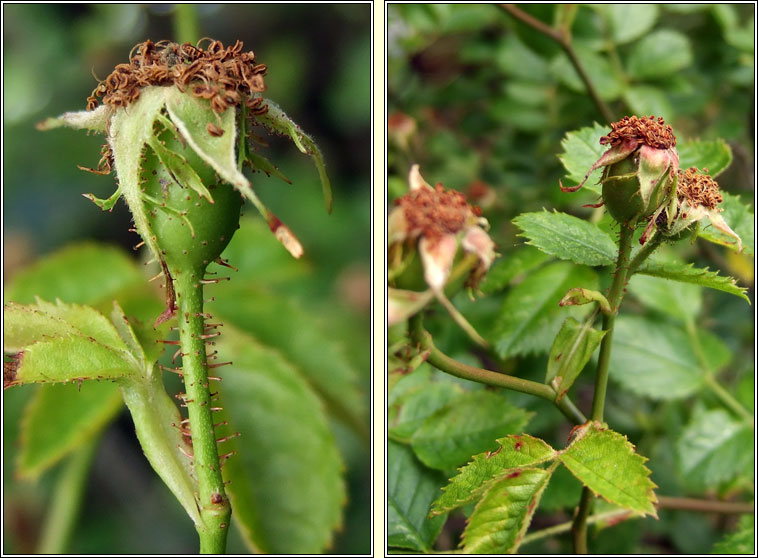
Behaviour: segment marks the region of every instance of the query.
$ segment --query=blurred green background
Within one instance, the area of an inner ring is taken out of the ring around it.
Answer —
[[[304,264],[312,273],[300,283],[288,286],[310,311],[337,317],[350,362],[360,371],[365,399],[369,401],[370,355],[370,88],[370,4],[334,5],[194,5],[199,37],[209,36],[231,45],[239,38],[268,67],[266,96],[276,101],[318,143],[324,155],[335,198],[333,215],[325,214],[317,172],[309,160],[285,139],[273,137],[266,154],[293,182],[292,186],[256,173],[252,184],[261,198],[296,234],[305,248]],[[176,5],[115,4],[13,5],[4,5],[4,127],[3,222],[4,280],[9,281],[17,270],[67,244],[86,239],[118,245],[138,259],[132,248],[140,239],[130,232],[130,214],[120,201],[112,213],[104,213],[79,194],[90,193],[106,198],[115,188],[113,176],[103,177],[80,171],[75,165],[96,167],[103,138],[71,130],[36,131],[34,123],[66,111],[83,110],[96,81],[92,74],[104,79],[116,64],[126,62],[131,46],[146,39],[176,39]],[[83,513],[70,550],[76,553],[101,552],[104,547],[118,553],[195,553],[197,537],[191,524],[144,460],[125,412],[106,432],[93,466]],[[13,471],[18,432],[18,416],[32,389],[10,390],[4,394],[4,552],[24,553],[34,551],[56,470],[36,483],[16,482]],[[346,464],[349,495],[343,530],[336,536],[335,553],[369,553],[370,528],[370,468],[368,443],[335,423],[334,429]],[[245,552],[235,533],[230,538],[230,552]],[[259,218],[250,207],[244,213]]]
[[[590,192],[562,193],[557,182],[567,174],[559,159],[565,133],[598,123],[608,126],[559,44],[492,4],[392,4],[388,6],[388,204],[407,192],[409,165],[418,163],[425,180],[467,193],[470,201],[481,206],[500,255],[493,269],[530,251],[511,220],[521,213],[553,209],[597,221],[603,211],[581,207],[599,200]],[[664,116],[681,141],[725,139],[732,151],[732,164],[717,178],[721,188],[755,207],[754,4],[517,4],[519,9],[548,26],[569,26],[575,52],[615,120],[632,114]],[[654,480],[665,494],[687,494],[687,482],[676,472],[673,444],[694,407],[714,404],[708,397],[657,404],[614,387],[610,388],[606,411],[608,423],[626,434],[650,460]],[[597,553],[698,553],[710,548],[720,535],[735,528],[732,520],[663,509],[660,521],[631,522],[601,532],[589,548]],[[703,288],[698,325],[717,335],[733,353],[733,359],[720,378],[749,411],[754,407],[754,308],[733,295]],[[675,244],[672,254],[684,260],[735,278],[754,302],[754,258],[700,240]],[[502,365],[475,351],[439,305],[424,317],[440,349],[460,360],[496,368]],[[531,397],[508,393],[509,400],[539,413],[528,432],[563,447],[567,435],[556,413]],[[483,335],[498,321],[504,293],[484,296],[471,303],[462,292],[452,301]],[[548,355],[523,355],[506,363],[508,373],[542,382]],[[564,539],[552,539],[525,547],[519,552],[560,554],[572,551]],[[574,389],[574,402],[583,409],[589,408],[593,392],[591,374],[584,374]],[[464,525],[460,517],[448,522],[435,548],[453,548]],[[646,315],[662,320],[632,295],[624,300],[624,313]],[[568,520],[564,515],[536,516],[533,529]],[[567,509],[577,501],[573,495],[563,502]],[[729,486],[718,493],[728,498]],[[700,291],[691,303],[700,304]]]

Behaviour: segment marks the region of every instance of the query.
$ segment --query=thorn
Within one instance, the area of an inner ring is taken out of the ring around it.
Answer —
[[[163,275],[163,271],[162,271],[152,278],[148,280],[151,282],[157,279]]]
[[[204,303],[215,302],[215,297],[211,297],[210,299],[206,299],[203,301]]]
[[[223,280],[230,280],[230,277],[218,277],[220,278],[205,279],[201,279],[200,282],[202,284],[211,284],[218,283]]]
[[[178,356],[185,356],[185,354],[181,352],[181,347],[179,347],[175,353],[172,358],[172,364],[175,364],[175,361]]]
[[[228,361],[228,362],[219,363],[209,364],[206,363],[208,368],[217,368],[226,365],[230,365],[234,363],[232,361]]]
[[[211,381],[217,381],[221,382],[223,378],[211,376],[208,376],[208,380]]]
[[[224,462],[230,458],[232,456],[236,454],[236,450],[220,456],[219,457],[219,465],[223,467]]]
[[[201,335],[198,337],[201,339],[206,339],[220,336],[221,334],[221,332],[215,332],[213,333],[212,333]]]
[[[194,461],[194,456],[191,454],[190,454],[183,448],[179,445],[177,445],[177,447],[185,456]]]
[[[221,426],[228,425],[228,421],[224,421],[214,424],[214,428]]]
[[[239,271],[239,269],[238,269],[232,265],[229,265],[229,260],[224,260],[220,258],[216,258],[214,261],[218,264],[230,268],[228,269],[233,269],[235,271]]]
[[[223,326],[223,323],[213,323],[211,324],[205,324],[205,326],[204,326],[206,329],[220,327],[218,326]]]
[[[224,409],[221,407],[211,407],[210,410],[212,412],[221,411]]]
[[[176,374],[180,376],[181,377],[183,377],[183,373],[180,368],[173,368],[161,365],[159,365],[159,369],[163,371],[168,371]]]
[[[140,248],[145,245],[145,241],[141,241],[141,242],[134,246],[133,245],[133,250],[136,251]]]
[[[235,438],[241,435],[240,432],[235,432],[235,433],[219,438],[216,439],[217,443],[221,443],[227,441],[227,440]]]
[[[174,340],[156,340],[156,342],[171,345],[180,345],[180,341]]]

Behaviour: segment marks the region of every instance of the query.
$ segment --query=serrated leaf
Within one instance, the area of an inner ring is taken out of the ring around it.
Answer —
[[[103,315],[92,307],[75,304],[66,304],[59,300],[54,304],[38,298],[36,307],[42,314],[65,322],[75,328],[80,335],[91,338],[110,348],[127,351],[127,346],[112,323]]]
[[[702,307],[702,290],[699,285],[678,282],[658,277],[639,274],[633,276],[628,284],[628,291],[649,308],[666,314],[687,323],[694,322]]]
[[[589,360],[594,351],[600,343],[606,332],[596,330],[590,326],[590,322],[580,323],[572,318],[566,318],[558,334],[550,351],[545,383],[555,385],[558,399],[564,396]]]
[[[579,319],[590,311],[588,307],[561,308],[558,303],[568,290],[575,287],[597,288],[597,275],[587,267],[577,266],[564,262],[558,262],[540,269],[506,294],[495,327],[493,337],[496,349],[501,358],[519,354],[548,351],[564,319],[569,316]]]
[[[527,243],[536,247],[546,253],[559,258],[588,266],[611,265],[616,259],[617,248],[612,238],[596,226],[586,221],[573,216],[555,211],[551,213],[543,210],[542,212],[524,213],[513,219],[513,223],[522,230],[521,236],[528,239]]]
[[[491,294],[499,291],[503,289],[512,281],[522,275],[527,273],[540,266],[551,258],[548,255],[536,248],[525,245],[514,251],[504,258],[498,258],[481,281],[478,287],[481,292],[485,294]]]
[[[541,496],[551,476],[551,472],[534,467],[514,471],[490,486],[484,496],[478,503],[468,520],[463,536],[463,551],[472,554],[496,554],[513,553],[517,550],[530,523]]]
[[[490,448],[495,450],[496,444],[494,440],[507,434],[521,431],[528,421],[532,414],[511,405],[500,395],[489,391],[463,392],[450,403],[433,414],[416,430],[411,439],[412,448],[423,463],[432,468],[443,470],[451,469],[464,463],[473,455]]]
[[[226,284],[215,291],[216,302],[209,308],[226,323],[231,323],[262,342],[278,349],[297,367],[325,400],[331,412],[348,423],[364,423],[365,403],[358,386],[358,373],[347,358],[340,340],[330,336],[328,328],[315,316],[305,310],[293,299],[250,285],[242,285]]]
[[[83,304],[93,304],[111,298],[120,290],[130,285],[144,282],[144,278],[138,266],[122,251],[113,247],[89,243],[82,243],[68,246],[44,257],[29,267],[17,273],[6,286],[4,299],[24,304],[33,303],[37,297],[47,300],[59,299],[65,302],[73,302]]]
[[[683,398],[695,393],[704,386],[705,374],[689,338],[682,329],[661,321],[632,316],[621,316],[616,320],[610,364],[610,377],[630,391],[639,395],[662,400]],[[719,339],[704,331],[698,331],[703,353],[711,370],[718,370],[729,362],[731,354]]]
[[[224,479],[232,481],[227,489],[245,540],[251,549],[266,553],[319,553],[330,547],[334,531],[340,525],[345,496],[342,465],[334,437],[329,428],[327,416],[315,393],[294,367],[275,351],[264,347],[251,338],[228,328],[218,343],[218,350],[225,360],[232,360],[234,364],[224,368],[223,395],[224,416],[241,436],[225,443],[225,452],[234,450],[238,453],[228,460],[223,469]]]
[[[755,520],[754,515],[742,515],[736,531],[727,535],[722,539],[716,543],[710,553],[723,555],[736,554],[755,554]]]
[[[481,453],[474,456],[471,462],[459,469],[459,474],[452,478],[447,486],[443,488],[444,494],[435,501],[432,507],[431,513],[436,515],[457,508],[478,498],[491,484],[510,472],[514,469],[532,466],[551,460],[557,455],[556,451],[542,440],[528,434],[509,436],[496,440],[501,448],[492,452]]]
[[[625,436],[603,427],[600,423],[591,422],[578,429],[570,445],[558,455],[558,459],[586,486],[594,493],[612,503],[642,515],[650,515],[657,517],[655,506],[657,499],[654,492],[655,485],[650,479],[650,470],[643,464],[647,459],[635,453],[635,449]]]
[[[739,286],[733,278],[721,276],[717,272],[711,271],[707,268],[695,268],[693,263],[688,264],[667,262],[660,261],[653,258],[645,262],[636,273],[692,284],[723,291],[750,301],[746,294],[747,289]]]
[[[707,168],[710,175],[715,178],[728,167],[732,160],[732,153],[731,148],[722,138],[710,141],[698,140],[685,141],[676,146],[679,157],[680,168],[687,169],[691,167],[695,167],[701,170]]]
[[[647,35],[634,45],[628,59],[627,69],[631,76],[637,78],[660,78],[671,75],[691,64],[693,59],[692,49],[689,39],[681,32],[670,29],[661,29]]]
[[[754,458],[753,432],[748,424],[734,420],[725,410],[719,409],[707,411],[698,408],[690,422],[685,428],[676,445],[679,469],[689,486],[704,489],[729,481],[741,474],[752,474]]]
[[[460,387],[448,382],[429,382],[419,386],[401,398],[395,400],[396,416],[389,422],[388,433],[395,438],[404,438],[409,439],[424,423],[432,415],[452,402],[461,395],[462,391]]]
[[[607,148],[599,143],[600,138],[609,133],[610,129],[606,126],[596,123],[591,127],[584,127],[576,131],[568,132],[561,142],[563,152],[558,156],[567,172],[567,178],[576,185],[582,182],[586,174],[592,166],[602,155]],[[598,183],[602,174],[602,168],[598,168],[590,174],[583,188],[600,195],[602,189]]]
[[[722,191],[723,200],[719,207],[723,210],[720,217],[742,238],[743,252],[749,255],[754,255],[754,241],[755,219],[754,213],[751,207],[741,201],[740,197]],[[734,247],[734,239],[724,234],[712,226],[704,226],[702,223],[697,235],[711,242],[727,246]]]
[[[72,336],[48,341],[41,341],[33,344],[26,348],[15,357],[12,372],[4,374],[4,386],[51,382],[70,382],[82,379],[114,379],[127,377],[142,373],[134,360],[120,351],[109,348],[93,340],[79,336]]]
[[[18,471],[21,476],[28,478],[36,478],[66,455],[91,439],[104,428],[122,407],[122,399],[118,387],[110,382],[87,382],[80,385],[74,383],[66,385],[60,384],[40,386],[25,410],[21,427],[21,447],[18,459]]]
[[[430,550],[446,519],[446,514],[435,517],[428,517],[429,507],[445,479],[439,472],[426,468],[416,459],[412,450],[408,447],[388,440],[387,451],[387,506],[388,510],[387,527],[387,546],[404,548],[426,552]]]

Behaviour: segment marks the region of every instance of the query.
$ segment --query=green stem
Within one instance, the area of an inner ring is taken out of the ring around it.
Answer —
[[[603,314],[603,329],[606,333],[601,343],[596,373],[592,410],[592,420],[603,422],[604,406],[607,390],[609,371],[609,366],[616,315],[623,298],[624,289],[629,273],[631,247],[634,232],[634,228],[622,223],[620,227],[619,250],[614,277],[607,298],[612,310],[610,314]],[[574,540],[574,549],[577,554],[587,554],[587,519],[591,510],[593,498],[590,488],[584,487],[582,493],[577,513],[574,520],[573,536]]]
[[[631,278],[632,275],[637,272],[639,268],[650,255],[662,244],[665,239],[661,234],[655,231],[648,240],[636,254],[630,263],[627,279]]]
[[[175,39],[179,43],[190,43],[194,44],[199,38],[199,26],[196,8],[194,4],[177,4],[175,7],[173,22]]]
[[[556,402],[556,393],[552,386],[468,365],[457,361],[446,355],[434,346],[431,335],[422,328],[418,329],[421,322],[418,314],[411,319],[411,336],[413,341],[419,344],[421,350],[429,351],[427,362],[444,372],[460,378],[482,383],[488,385],[500,387],[536,396],[554,403],[565,416],[575,424],[582,424],[586,422],[586,418],[573,404],[566,395]]]
[[[77,519],[85,491],[85,487],[92,461],[99,442],[99,436],[96,436],[86,442],[68,458],[57,482],[46,518],[37,554],[65,554]]]
[[[501,4],[501,7],[514,17],[529,26],[558,43],[567,55],[575,70],[584,84],[587,91],[601,115],[609,123],[615,120],[610,109],[600,97],[590,79],[576,53],[572,45],[570,29],[565,26],[559,30],[552,27],[539,20],[512,4]]]
[[[197,481],[200,512],[204,524],[197,528],[200,538],[200,553],[224,554],[231,512],[231,507],[225,492],[222,478],[212,413],[213,402],[209,387],[207,367],[206,342],[210,334],[206,334],[203,310],[203,269],[190,273],[177,274],[174,279],[179,310],[180,339],[182,355],[182,370],[186,393],[186,402],[192,439],[194,470]]]

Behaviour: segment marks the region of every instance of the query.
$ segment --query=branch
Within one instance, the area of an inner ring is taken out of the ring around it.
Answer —
[[[606,104],[600,97],[590,79],[588,75],[585,71],[572,45],[570,33],[568,29],[564,29],[563,32],[557,30],[523,11],[513,4],[501,4],[500,6],[512,16],[553,40],[563,49],[586,88],[588,93],[605,121],[609,123],[615,120],[612,112]]]

